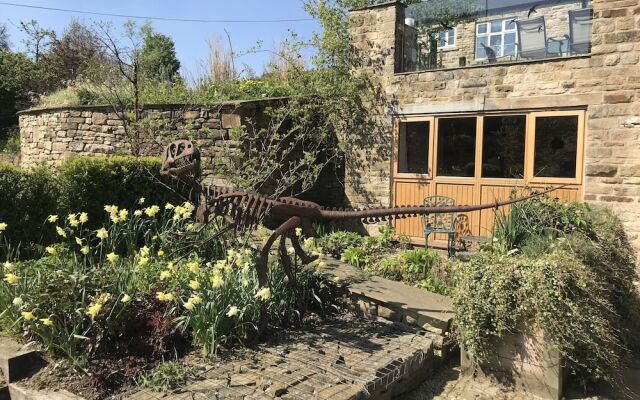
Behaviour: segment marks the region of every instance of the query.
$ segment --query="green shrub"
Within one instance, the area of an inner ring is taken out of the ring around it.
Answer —
[[[28,171],[9,164],[0,164],[0,223],[8,224],[6,230],[0,233],[0,259],[5,259],[8,255],[9,249],[5,240],[9,238],[14,251],[20,243],[23,247],[29,247],[29,243],[50,240],[50,235],[42,233],[42,226],[48,215],[57,209],[57,201],[59,197],[59,189],[50,170],[44,167],[39,167]]]
[[[179,389],[186,384],[189,379],[194,379],[197,375],[197,371],[192,367],[182,365],[176,362],[162,362],[151,371],[142,377],[141,386],[159,392],[171,392]]]
[[[496,233],[498,245],[482,252],[466,263],[458,263],[456,277],[456,287],[453,293],[456,315],[455,319],[461,344],[471,353],[482,358],[491,352],[496,341],[521,328],[523,323],[543,331],[546,337],[560,352],[570,370],[583,381],[614,378],[629,350],[639,349],[637,333],[640,328],[640,303],[638,293],[633,284],[637,279],[634,252],[628,241],[620,220],[609,210],[592,209],[586,205],[578,203],[563,204],[556,200],[542,198],[513,205],[510,216],[503,219]]]
[[[103,210],[104,204],[111,204],[126,208],[132,208],[141,198],[145,199],[147,204],[158,204],[162,205],[168,202],[175,202],[179,199],[162,182],[170,186],[172,182],[164,180],[160,175],[161,159],[154,157],[147,157],[139,158],[128,156],[117,156],[106,158],[98,158],[80,157],[65,162],[60,168],[57,175],[60,192],[59,209],[61,213],[86,211],[93,220],[104,214]]]

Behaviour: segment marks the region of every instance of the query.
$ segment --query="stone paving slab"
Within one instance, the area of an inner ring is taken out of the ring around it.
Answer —
[[[128,400],[229,399],[328,399],[334,400],[387,399],[405,392],[416,386],[432,373],[433,353],[433,341],[428,336],[400,330],[393,324],[369,321],[354,316],[342,317],[332,321],[321,321],[314,327],[296,332],[288,332],[274,343],[267,343],[245,351],[234,359],[221,361],[213,365],[207,362],[193,363],[204,371],[197,380],[188,383],[181,393],[168,394],[142,390],[124,398]]]

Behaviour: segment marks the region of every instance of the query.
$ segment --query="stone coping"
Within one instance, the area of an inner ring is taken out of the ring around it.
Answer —
[[[578,55],[563,57],[555,57],[536,60],[519,60],[489,64],[484,64],[472,65],[461,67],[455,67],[441,68],[429,70],[410,71],[404,72],[397,72],[392,75],[394,76],[401,76],[425,73],[445,72],[459,70],[466,70],[484,68],[489,68],[504,67],[522,65],[543,64],[549,62],[556,62],[580,59],[588,59],[593,56],[589,54],[587,55]]]
[[[237,100],[233,100],[223,101],[207,106],[200,104],[184,104],[177,103],[155,104],[144,104],[143,107],[147,109],[173,109],[185,107],[190,108],[232,108],[250,104],[271,102],[284,101],[290,97],[282,96],[284,97],[271,97],[255,99]],[[15,114],[20,115],[29,115],[50,112],[54,112],[71,110],[90,111],[102,111],[113,112],[113,107],[109,105],[69,105],[67,106],[43,107],[36,107],[20,111]]]
[[[392,0],[394,1],[389,1],[381,3],[374,4],[367,6],[356,8],[350,9],[347,11],[351,12],[358,11],[362,11],[372,9],[387,7],[394,5],[400,5],[407,8],[407,4],[403,1],[397,0]]]

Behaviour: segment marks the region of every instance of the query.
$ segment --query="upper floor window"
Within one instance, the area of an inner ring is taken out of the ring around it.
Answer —
[[[507,18],[476,24],[476,59],[496,59],[502,57],[515,56],[517,52],[517,32],[515,18]]]
[[[453,48],[456,44],[456,28],[453,28],[438,32],[438,48],[441,49]]]

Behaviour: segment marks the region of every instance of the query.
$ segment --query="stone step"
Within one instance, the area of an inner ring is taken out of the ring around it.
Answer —
[[[454,314],[452,301],[448,297],[426,291],[426,290],[399,282],[375,276],[368,277],[364,272],[353,266],[332,258],[322,256],[322,267],[318,267],[321,274],[329,276],[332,281],[341,286],[349,293],[355,307],[366,314],[380,317],[390,321],[401,322],[427,330],[441,335],[448,332]]]
[[[11,383],[13,384],[9,384],[9,399],[12,400],[84,400],[84,399],[69,392],[64,390],[55,391],[49,390],[39,390],[29,389],[20,384]]]
[[[0,367],[7,383],[12,383],[30,376],[41,368],[45,364],[37,351],[31,350],[9,338],[4,337],[0,337]]]

